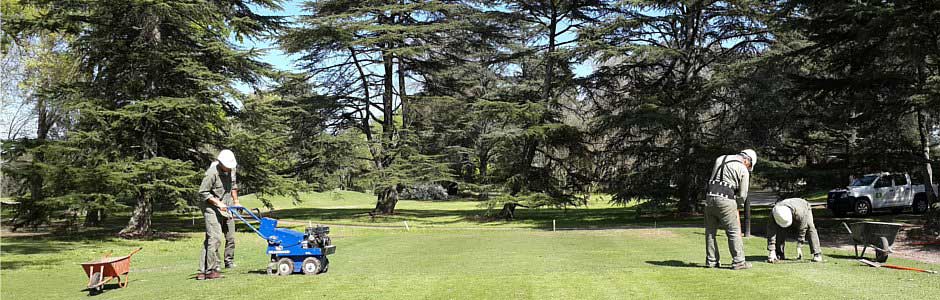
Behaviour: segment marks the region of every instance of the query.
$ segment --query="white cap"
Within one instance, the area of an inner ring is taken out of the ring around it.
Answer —
[[[772,210],[772,214],[776,223],[781,227],[785,228],[790,226],[792,223],[792,211],[789,207],[782,205],[776,205]]]
[[[218,155],[217,160],[224,166],[229,169],[233,169],[237,167],[237,162],[234,153],[230,150],[226,149],[221,151]]]
[[[754,166],[757,164],[757,155],[755,151],[751,149],[745,149],[744,151],[743,149],[739,155],[745,156],[750,159],[750,162],[751,166],[748,171],[753,171]]]

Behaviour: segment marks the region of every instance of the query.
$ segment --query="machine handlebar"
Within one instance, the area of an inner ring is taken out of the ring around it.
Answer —
[[[232,215],[236,217],[246,224],[250,228],[257,234],[264,239],[267,240],[268,238],[264,235],[254,226],[239,213],[239,211],[244,211],[249,215],[256,221],[261,222],[261,218],[257,215],[253,213],[248,209],[242,206],[228,206],[229,209]]]

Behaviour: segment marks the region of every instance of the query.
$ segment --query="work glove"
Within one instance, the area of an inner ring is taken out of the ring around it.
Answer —
[[[803,256],[802,247],[802,243],[798,242],[797,245],[797,260],[801,260]]]
[[[821,262],[823,260],[821,254],[814,254],[812,260],[812,262]]]
[[[777,262],[777,256],[775,250],[769,250],[769,252],[767,260],[768,263],[773,263]]]

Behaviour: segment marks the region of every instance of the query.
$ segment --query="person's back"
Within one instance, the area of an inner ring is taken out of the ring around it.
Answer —
[[[708,196],[719,196],[738,201],[738,205],[743,204],[743,200],[747,197],[748,191],[750,173],[744,161],[745,159],[738,155],[722,155],[716,159],[713,169],[710,176],[709,185]]]
[[[772,263],[785,258],[784,254],[785,250],[784,246],[788,232],[796,235],[797,241],[798,260],[802,258],[802,245],[809,241],[810,247],[814,262],[822,261],[820,244],[817,231],[814,224],[811,205],[805,200],[801,198],[788,198],[775,203],[771,210],[772,218],[768,219],[767,231],[768,255],[768,262]]]

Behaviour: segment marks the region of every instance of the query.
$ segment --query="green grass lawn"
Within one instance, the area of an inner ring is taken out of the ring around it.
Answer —
[[[334,226],[331,235],[339,250],[331,259],[330,273],[314,276],[273,277],[263,274],[267,262],[262,239],[243,231],[238,236],[237,269],[227,270],[225,279],[204,282],[194,280],[202,238],[197,228],[179,225],[180,234],[149,240],[121,240],[101,231],[40,236],[4,236],[0,242],[0,299],[85,299],[84,284],[88,281],[79,264],[99,257],[108,250],[120,256],[141,245],[145,249],[133,258],[130,284],[124,289],[110,289],[94,299],[303,299],[327,297],[334,299],[655,299],[693,298],[698,299],[928,299],[940,294],[940,275],[864,267],[843,251],[825,248],[826,263],[792,262],[774,265],[761,262],[766,255],[764,238],[746,238],[746,251],[755,268],[744,271],[704,269],[703,229],[692,227],[550,231],[543,220],[562,219],[570,227],[628,226],[651,220],[635,220],[632,210],[593,202],[589,209],[551,210],[545,209],[521,211],[525,219],[514,223],[476,221],[470,217],[481,212],[474,202],[435,202],[401,201],[397,218],[416,224],[411,230]],[[275,200],[276,214],[295,220],[330,220],[353,225],[366,224],[393,225],[401,220],[390,218],[370,222],[355,215],[372,207],[372,198],[360,194],[346,193],[340,198],[309,194],[301,205],[294,208],[286,198]],[[939,270],[940,266],[892,258],[889,263]],[[723,237],[719,237],[724,263],[730,262]],[[185,221],[164,216],[158,226]],[[677,224],[702,223],[700,219],[670,221]],[[252,199],[246,197],[244,205],[252,207]]]
[[[518,208],[516,212],[518,219],[511,222],[485,217],[486,209],[480,206],[480,201],[426,201],[400,200],[396,207],[396,214],[392,216],[381,216],[373,218],[367,213],[375,207],[375,196],[362,193],[344,191],[304,194],[301,203],[294,204],[290,197],[271,197],[275,211],[273,217],[290,221],[310,221],[330,224],[389,227],[404,227],[404,222],[408,222],[409,226],[425,227],[468,228],[480,227],[550,229],[554,220],[557,228],[605,228],[629,225],[647,225],[701,223],[701,218],[678,220],[673,218],[653,215],[643,215],[638,219],[632,204],[625,206],[609,204],[609,196],[594,196],[586,207],[564,209],[548,208],[538,208],[534,209]],[[264,207],[255,197],[242,197],[242,205],[249,208]]]

